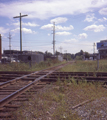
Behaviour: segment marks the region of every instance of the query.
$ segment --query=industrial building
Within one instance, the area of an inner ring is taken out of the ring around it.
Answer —
[[[107,40],[102,40],[98,43],[97,44],[97,48],[101,59],[106,58],[107,58]]]
[[[44,55],[42,53],[30,51],[25,51],[11,50],[4,50],[3,53],[2,57],[3,55],[4,59],[6,57],[10,59],[13,58],[17,61],[24,62],[26,63],[30,61],[33,63],[38,63],[44,61]]]

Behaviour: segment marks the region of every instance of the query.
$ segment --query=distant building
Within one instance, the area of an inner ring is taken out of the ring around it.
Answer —
[[[58,55],[58,59],[59,61],[63,61],[63,56],[62,55]]]
[[[107,40],[102,40],[98,43],[97,44],[97,48],[100,55],[101,60],[103,58],[107,58]]]
[[[44,54],[38,52],[30,51],[25,51],[11,50],[5,50],[4,49],[3,54],[2,56],[10,58],[14,58],[17,60],[15,61],[20,60],[22,62],[26,62],[26,63],[30,61],[33,63],[38,63],[42,61],[44,61]]]

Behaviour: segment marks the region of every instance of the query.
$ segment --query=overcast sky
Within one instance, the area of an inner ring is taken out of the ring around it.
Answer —
[[[41,51],[43,52],[47,51],[49,52],[53,52],[53,44],[52,46],[53,36],[52,32],[53,28],[53,22],[55,22],[55,50],[59,51],[60,53],[60,47],[62,47],[62,53],[64,53],[67,49],[67,52],[71,53],[75,53],[80,51],[81,49],[90,53],[93,53],[93,43],[97,43],[101,40],[103,40],[107,39],[107,0],[0,0],[0,33],[2,36],[2,49],[5,50],[9,49],[9,41],[8,37],[10,32],[12,36],[11,43],[11,49],[18,50],[20,50],[20,31],[19,18],[15,18],[15,20],[13,17],[17,16],[21,13],[23,15],[28,15],[27,17],[23,17],[22,20],[22,37],[23,45],[23,50]]]

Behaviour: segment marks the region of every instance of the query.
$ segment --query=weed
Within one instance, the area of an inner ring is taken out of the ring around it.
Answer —
[[[77,85],[77,82],[74,78],[73,76],[71,82],[74,84],[72,85]]]
[[[68,65],[62,68],[60,71],[65,72],[63,71],[70,72],[94,72],[95,74],[96,71],[99,72],[106,72],[107,70],[107,64],[106,60],[99,60],[99,70],[96,70],[97,65],[96,66],[96,61],[76,61],[76,63],[71,65]]]
[[[62,92],[62,94],[65,90],[64,86],[60,86],[59,88],[59,92]]]
[[[57,79],[56,85],[60,86],[61,85],[61,81],[59,76]]]

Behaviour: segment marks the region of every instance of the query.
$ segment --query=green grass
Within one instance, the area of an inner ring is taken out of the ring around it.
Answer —
[[[31,68],[29,64],[30,63],[14,63],[4,64],[0,64],[0,71],[37,71],[48,68],[49,67],[50,67],[64,63],[65,62],[60,62],[57,60],[48,60],[44,62],[40,62],[39,64],[35,63],[37,64],[32,64]]]
[[[99,68],[97,71],[97,61],[76,61],[75,64],[72,64],[64,67],[59,71],[68,72],[107,72],[107,60],[99,60]]]

